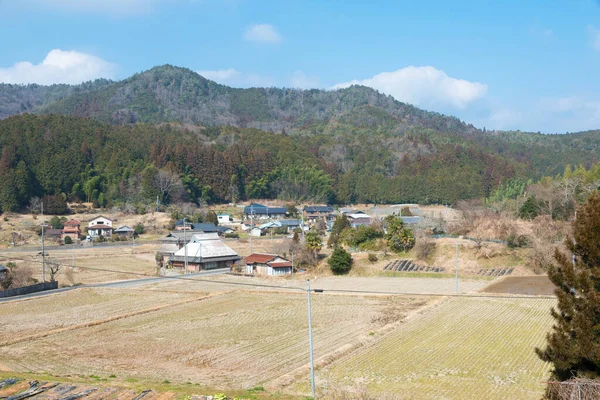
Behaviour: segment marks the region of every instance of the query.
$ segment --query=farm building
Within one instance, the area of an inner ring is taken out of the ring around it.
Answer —
[[[185,244],[189,243],[191,239],[194,235],[204,233],[200,231],[191,231],[188,230],[184,231],[173,231],[168,234],[160,239],[159,240],[161,243],[161,248],[159,251],[163,256],[168,257],[172,256],[175,252],[182,248]]]
[[[269,254],[254,253],[242,260],[245,265],[245,272],[249,274],[253,274],[275,276],[290,274],[292,271],[292,263],[289,261],[277,255]]]
[[[277,219],[284,218],[287,213],[287,209],[284,207],[270,207],[259,204],[254,203],[244,208],[244,214],[245,218],[264,219]]]
[[[185,262],[187,256],[188,272],[197,272],[205,270],[223,268],[231,268],[233,264],[242,258],[237,253],[222,242],[216,232],[212,233],[202,233],[193,235],[190,242],[174,253],[170,258],[170,264],[176,268],[184,268]]]

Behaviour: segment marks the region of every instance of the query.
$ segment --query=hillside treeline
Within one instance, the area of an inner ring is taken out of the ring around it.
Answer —
[[[61,195],[65,200],[94,202],[101,206],[149,206],[155,204],[157,197],[162,205],[180,201],[209,202],[237,201],[253,198],[275,198],[292,201],[338,202],[342,203],[363,202],[391,203],[395,202],[452,203],[462,199],[484,196],[496,187],[505,177],[514,175],[516,170],[510,162],[476,148],[457,144],[429,145],[408,134],[400,138],[401,147],[423,147],[422,151],[408,152],[400,159],[385,148],[385,142],[365,144],[355,138],[344,144],[344,158],[334,158],[338,143],[332,146],[325,141],[319,146],[302,135],[278,134],[226,126],[189,131],[178,125],[163,125],[156,127],[142,124],[123,126],[110,126],[88,119],[55,115],[39,116],[24,114],[0,121],[0,206],[4,211],[20,209],[29,205],[31,198],[47,195]]]

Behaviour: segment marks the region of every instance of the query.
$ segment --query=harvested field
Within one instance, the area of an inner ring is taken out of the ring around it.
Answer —
[[[506,277],[503,279],[493,283],[484,289],[483,292],[492,293],[506,293],[532,295],[553,295],[555,289],[554,285],[545,274],[539,276],[532,276]]]
[[[475,299],[455,298],[448,300],[431,311],[408,321],[376,343],[340,359],[330,366],[317,372],[320,381],[334,387],[366,388],[373,393],[393,393],[408,399],[540,399],[551,366],[539,360],[534,351],[535,346],[543,346],[546,332],[550,330],[552,322],[549,310],[556,302],[549,299]]]
[[[308,360],[307,342],[306,297],[302,294],[260,293],[240,291],[109,322],[100,325],[77,329],[3,347],[1,360],[5,366],[15,371],[51,372],[57,375],[93,374],[99,376],[114,374],[120,377],[160,381],[167,379],[173,382],[189,381],[213,387],[238,388],[267,384],[299,369],[303,372]],[[425,304],[427,298],[373,298],[313,295],[313,324],[315,344],[315,357],[322,358],[341,348],[347,348],[373,339],[373,332],[382,331],[411,311]],[[63,307],[62,312],[72,316],[69,307]],[[62,319],[58,310],[53,319]]]
[[[37,335],[57,329],[65,328],[152,308],[175,303],[199,297],[203,293],[178,293],[109,289],[82,289],[74,290],[45,297],[22,301],[14,301],[3,303],[0,307],[0,320],[11,322],[0,324],[0,345],[5,342],[32,335]]]

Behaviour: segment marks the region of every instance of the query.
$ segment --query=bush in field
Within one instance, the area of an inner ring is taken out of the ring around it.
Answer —
[[[337,275],[340,274],[346,274],[351,270],[353,261],[352,256],[345,250],[343,248],[337,247],[333,252],[329,259],[328,258],[328,263],[332,272]]]
[[[368,261],[372,263],[377,262],[378,260],[378,259],[377,255],[373,253],[369,253],[368,256]]]
[[[431,254],[435,251],[436,247],[436,242],[428,237],[419,238],[419,239],[416,243],[414,248],[415,254],[419,259],[424,260],[428,259]]]
[[[64,240],[64,244],[67,245],[73,244],[72,238],[70,236],[66,236]]]
[[[232,238],[237,239],[239,238],[239,234],[235,233],[225,233],[224,236],[226,238]]]

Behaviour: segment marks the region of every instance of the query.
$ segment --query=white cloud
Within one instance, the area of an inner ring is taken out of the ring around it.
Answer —
[[[600,29],[592,25],[588,26],[588,32],[590,36],[592,43],[593,48],[598,51],[600,51]]]
[[[291,86],[294,88],[307,89],[316,88],[320,87],[320,79],[315,76],[308,76],[302,71],[298,70],[294,72],[291,81]]]
[[[107,78],[114,79],[117,66],[95,56],[89,54],[73,51],[67,51],[55,49],[50,51],[42,62],[37,65],[27,61],[19,62],[8,68],[0,68],[0,82],[18,84],[36,83],[46,85],[58,83],[77,84],[82,82],[100,78]]]
[[[257,74],[240,72],[233,68],[217,70],[198,70],[196,72],[206,78],[222,84],[234,87],[269,87],[274,85],[274,81],[271,77]]]
[[[280,35],[272,25],[268,24],[255,24],[248,29],[244,34],[244,39],[251,42],[266,43],[272,44],[276,44],[281,43],[282,39]]]
[[[484,96],[487,91],[487,85],[480,83],[450,77],[443,71],[430,66],[420,67],[410,66],[391,72],[384,72],[363,80],[355,80],[335,85],[333,89],[344,88],[353,85],[361,85],[368,86],[392,96],[400,101],[424,107],[452,106],[461,110],[474,101]]]
[[[197,71],[197,73],[210,80],[218,82],[225,82],[240,75],[240,72],[232,68],[222,70],[201,70]]]

